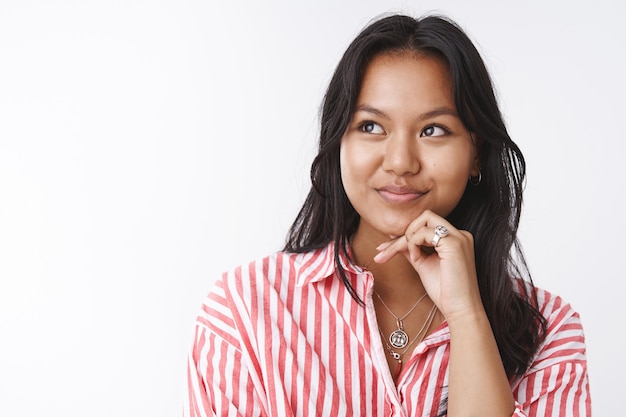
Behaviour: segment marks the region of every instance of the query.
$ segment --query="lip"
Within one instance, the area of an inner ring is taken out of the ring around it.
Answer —
[[[414,201],[418,199],[426,193],[425,192],[408,186],[388,185],[376,189],[379,194],[386,202],[396,204],[409,203]]]

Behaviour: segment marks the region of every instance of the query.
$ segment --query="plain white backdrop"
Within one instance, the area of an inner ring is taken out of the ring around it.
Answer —
[[[279,249],[309,187],[308,170],[315,151],[319,105],[332,71],[347,44],[368,21],[383,12],[442,12],[455,19],[477,44],[491,71],[508,127],[527,158],[529,177],[520,235],[536,284],[564,296],[580,312],[586,331],[594,415],[615,415],[623,397],[626,343],[618,331],[626,314],[624,266],[625,136],[624,132],[626,8],[619,0],[510,2],[482,0],[470,1],[312,1],[302,4],[284,1],[184,1],[164,0],[58,1],[0,0],[0,416],[180,416],[193,319],[207,290],[222,271]]]

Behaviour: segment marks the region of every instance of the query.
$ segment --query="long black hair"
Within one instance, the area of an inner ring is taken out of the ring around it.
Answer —
[[[474,237],[477,274],[481,297],[495,337],[508,377],[524,374],[545,334],[545,319],[538,310],[534,287],[517,236],[525,174],[525,162],[521,151],[508,134],[498,106],[491,80],[481,57],[472,42],[459,26],[445,17],[429,16],[419,19],[399,14],[381,18],[368,25],[350,44],[339,63],[330,82],[322,104],[319,151],[311,166],[312,187],[288,234],[284,251],[300,253],[320,248],[334,242],[335,258],[339,275],[356,302],[362,303],[348,279],[339,261],[341,255],[349,256],[348,244],[359,224],[359,216],[348,199],[342,184],[340,169],[340,143],[354,112],[365,69],[374,56],[390,52],[412,52],[437,57],[443,60],[449,69],[456,108],[461,120],[477,141],[482,179],[478,185],[468,185],[459,203],[447,218],[457,228],[471,232]],[[511,277],[524,278],[520,286]]]

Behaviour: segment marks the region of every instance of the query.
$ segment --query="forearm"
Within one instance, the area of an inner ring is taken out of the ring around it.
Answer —
[[[490,324],[484,311],[481,307],[474,313],[466,314],[448,321],[451,336],[450,353],[448,417],[471,416],[489,417],[487,416],[509,417],[513,414],[515,407],[514,399]]]

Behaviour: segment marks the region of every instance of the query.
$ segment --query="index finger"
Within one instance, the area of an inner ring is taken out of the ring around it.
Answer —
[[[388,242],[382,244],[378,247],[380,251],[373,259],[376,263],[385,263],[394,256],[399,253],[403,252],[408,251],[408,241],[406,235],[403,235]]]

